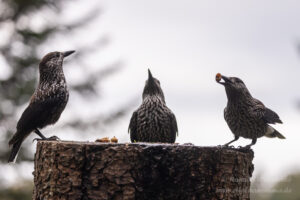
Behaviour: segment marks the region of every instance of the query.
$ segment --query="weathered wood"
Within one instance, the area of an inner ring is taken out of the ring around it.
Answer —
[[[68,199],[72,200],[81,199],[116,199],[136,199],[140,200],[147,199],[151,200],[162,199],[178,200],[219,199],[250,199],[250,180],[253,170],[252,162],[254,155],[252,150],[215,147],[203,147],[187,145],[153,144],[138,143],[134,144],[120,144],[98,143],[54,141],[38,141],[35,158],[34,177],[35,186],[33,199],[43,200],[58,199]]]

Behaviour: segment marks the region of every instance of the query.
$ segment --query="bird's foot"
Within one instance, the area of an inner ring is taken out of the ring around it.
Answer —
[[[45,139],[39,138],[35,138],[31,141],[33,142],[43,140]]]
[[[217,145],[220,146],[222,148],[236,148],[232,145],[224,144],[226,145]]]
[[[247,145],[245,146],[240,146],[237,148],[242,149],[251,149],[251,146],[253,145]]]
[[[194,146],[194,144],[192,143],[185,143],[182,145],[190,146]]]
[[[54,141],[52,140],[56,141],[60,140],[60,138],[54,135],[55,136],[52,136],[46,139],[47,140],[51,140]]]
[[[59,141],[60,139],[60,138],[56,136],[52,136],[48,138],[34,138],[32,142],[37,141],[44,141],[42,140],[47,141]]]

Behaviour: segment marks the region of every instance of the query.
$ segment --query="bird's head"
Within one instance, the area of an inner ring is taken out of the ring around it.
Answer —
[[[239,78],[235,77],[229,77],[222,75],[219,72],[216,76],[216,82],[224,86],[225,88],[228,99],[239,98],[245,96],[251,96],[250,93],[247,88],[243,81]]]
[[[53,72],[57,69],[62,67],[63,59],[68,56],[74,53],[75,52],[73,49],[72,51],[58,52],[51,52],[45,55],[41,61],[39,65],[40,71],[41,72]]]
[[[159,80],[153,77],[150,70],[148,68],[148,80],[146,81],[143,93],[143,99],[144,99],[148,96],[156,96],[161,98],[161,100],[165,102],[165,100],[163,92],[161,88]]]

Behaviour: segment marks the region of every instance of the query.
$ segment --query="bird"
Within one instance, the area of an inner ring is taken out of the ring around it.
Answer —
[[[150,69],[148,69],[148,79],[145,84],[142,96],[143,101],[142,102],[138,109],[134,111],[130,120],[128,131],[130,135],[131,142],[141,142],[164,143],[174,143],[178,134],[178,130],[176,118],[172,111],[167,107],[165,100],[164,94],[162,90],[160,85],[160,81],[152,76]]]
[[[216,81],[225,87],[227,98],[227,105],[224,111],[224,117],[231,131],[234,135],[234,139],[224,145],[227,146],[232,143],[236,141],[241,137],[245,138],[252,139],[251,144],[245,146],[245,148],[251,148],[251,146],[256,144],[257,138],[264,136],[271,138],[276,138],[285,139],[285,137],[269,124],[274,124],[278,123],[283,124],[278,114],[273,111],[267,107],[260,101],[252,96],[244,83],[240,78],[234,77],[229,77],[222,75],[219,72],[216,76]]]
[[[47,138],[38,130],[50,125],[56,123],[59,119],[62,113],[65,108],[69,98],[69,94],[63,70],[63,60],[68,56],[76,52],[72,50],[73,51],[57,52],[51,52],[44,56],[39,64],[39,81],[38,85],[33,94],[30,100],[29,104],[22,114],[17,124],[16,131],[12,138],[11,138],[9,142],[9,146],[12,146],[11,152],[9,156],[8,162],[15,162],[20,148],[22,143],[31,132],[35,132],[43,140],[59,139],[55,136]]]

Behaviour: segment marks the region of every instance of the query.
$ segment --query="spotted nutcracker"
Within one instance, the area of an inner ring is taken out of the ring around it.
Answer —
[[[38,135],[43,139],[53,139],[57,138],[56,136],[47,138],[38,130],[43,128],[48,125],[53,124],[57,122],[67,103],[68,102],[69,94],[63,70],[63,62],[64,58],[70,55],[76,51],[67,51],[65,52],[52,52],[45,55],[39,65],[39,70],[40,76],[39,83],[34,93],[31,98],[28,106],[23,113],[17,124],[17,130],[9,142],[9,144],[12,148],[8,161],[9,162],[14,162],[16,158],[22,143],[29,134],[34,131]]]
[[[130,134],[131,142],[145,142],[168,143],[174,143],[178,132],[177,124],[175,116],[170,109],[166,106],[165,98],[162,90],[160,84],[159,80],[153,77],[149,69],[148,72],[148,79],[145,85],[142,97],[143,97],[143,101],[139,108],[134,112],[131,118],[129,126],[129,130]]]
[[[217,82],[225,87],[226,94],[228,99],[227,106],[224,111],[224,117],[230,129],[235,136],[234,140],[231,141],[225,144],[227,146],[241,137],[252,139],[252,143],[245,147],[249,148],[257,142],[257,138],[264,136],[272,138],[277,137],[281,139],[285,139],[286,138],[271,126],[268,124],[282,123],[279,117],[275,112],[268,108],[264,106],[262,102],[252,97],[250,93],[242,80],[238,78],[234,77],[227,77],[218,73],[216,77]]]

